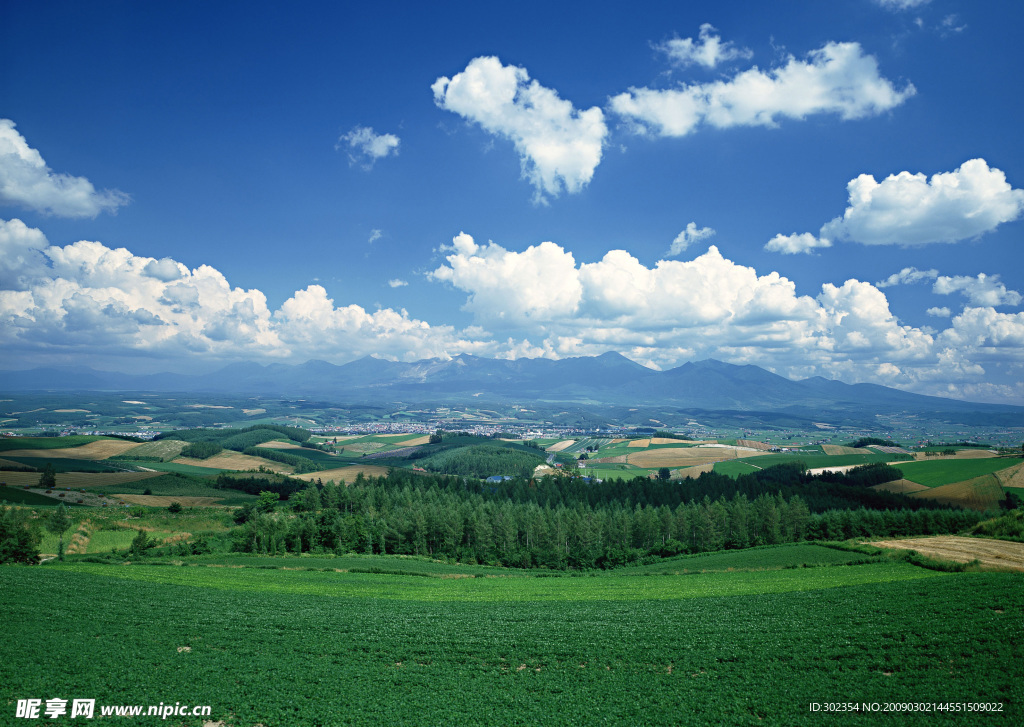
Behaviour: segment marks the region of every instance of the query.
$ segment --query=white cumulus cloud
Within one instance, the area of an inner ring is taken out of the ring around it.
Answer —
[[[723,43],[720,36],[713,34],[716,28],[706,23],[700,26],[698,40],[674,38],[656,46],[657,50],[664,52],[673,63],[683,67],[695,64],[711,69],[720,63],[735,59],[749,59],[754,54],[749,49],[738,48],[731,42]]]
[[[375,133],[372,127],[355,126],[352,130],[341,136],[335,146],[336,150],[346,148],[350,165],[360,164],[366,170],[371,169],[376,161],[391,155],[397,155],[401,141],[396,135],[388,133],[382,134]]]
[[[790,235],[778,234],[765,245],[764,249],[771,252],[778,252],[784,254],[811,254],[815,249],[832,247],[832,242],[827,239],[818,237],[810,233],[799,234],[795,233]]]
[[[479,329],[466,336],[449,326],[434,326],[390,308],[369,312],[357,305],[336,306],[323,287],[315,284],[295,293],[276,311],[269,309],[264,292],[233,287],[221,272],[206,264],[192,269],[172,259],[137,256],[124,248],[112,249],[97,241],[81,241],[65,246],[50,245],[42,233],[16,220],[0,221],[0,350],[21,360],[53,361],[55,355],[77,360],[87,356],[149,356],[168,361],[199,355],[213,359],[300,360],[323,357],[340,363],[371,354],[394,359],[414,359],[468,352],[492,353],[496,345]]]
[[[671,256],[677,255],[684,251],[692,244],[711,237],[715,234],[715,230],[709,227],[703,227],[698,229],[695,222],[689,222],[684,230],[679,233],[673,241],[668,254]]]
[[[933,286],[933,292],[939,294],[950,294],[958,291],[965,296],[971,304],[979,306],[1020,305],[1023,298],[1019,292],[1007,289],[1005,285],[999,281],[999,275],[988,275],[981,273],[975,277],[967,276],[938,276]]]
[[[463,71],[451,77],[439,77],[431,87],[437,105],[480,125],[487,132],[511,140],[520,156],[522,174],[536,189],[536,201],[543,201],[548,196],[557,197],[563,190],[575,194],[591,181],[595,169],[600,162],[607,130],[602,109],[595,107],[580,111],[552,90],[531,79],[525,68],[502,64],[497,57],[479,57],[472,60]]]
[[[953,242],[976,237],[993,230],[1000,224],[1016,220],[1024,209],[1024,190],[1012,188],[1001,170],[989,167],[984,159],[972,159],[952,172],[935,174],[929,179],[923,174],[904,171],[878,182],[872,175],[862,174],[848,183],[849,205],[844,213],[822,227],[820,235],[834,239],[849,240],[869,245],[919,245],[938,242]]]
[[[930,316],[948,318],[951,314],[951,310],[947,307],[931,307],[926,310],[926,314]]]
[[[802,119],[813,114],[832,113],[845,120],[876,115],[899,105],[917,91],[909,84],[899,90],[888,80],[880,76],[876,58],[865,54],[858,43],[829,43],[812,52],[805,61],[790,57],[785,65],[764,72],[756,67],[737,74],[731,79],[664,90],[646,88],[633,88],[612,98],[610,104],[612,110],[629,121],[638,132],[670,137],[688,135],[703,123],[719,128],[738,126],[775,126],[781,118]]]
[[[130,199],[128,195],[117,190],[98,191],[88,179],[51,171],[37,150],[29,146],[26,140],[16,129],[16,124],[8,119],[0,119],[0,204],[13,205],[63,217],[95,217],[102,211],[116,212],[117,208],[128,203]]]
[[[396,278],[388,281],[389,287],[394,288],[408,286],[408,282],[401,279]]]

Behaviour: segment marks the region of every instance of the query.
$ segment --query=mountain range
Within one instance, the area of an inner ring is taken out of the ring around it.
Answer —
[[[1012,425],[1024,422],[1024,407],[969,402],[917,394],[873,384],[850,384],[818,377],[793,381],[754,365],[736,365],[710,359],[659,372],[645,367],[615,352],[593,357],[499,360],[464,354],[448,359],[431,359],[405,363],[366,357],[340,366],[315,359],[299,365],[235,363],[208,374],[161,374],[137,375],[100,371],[84,367],[48,368],[0,372],[0,391],[139,391],[271,396],[335,401],[381,403],[563,402],[583,405],[674,406],[682,409],[785,412],[813,418],[818,412],[833,420],[838,415],[912,414],[954,421],[976,421]]]

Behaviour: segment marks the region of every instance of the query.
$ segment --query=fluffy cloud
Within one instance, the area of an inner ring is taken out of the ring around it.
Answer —
[[[514,328],[521,338],[511,337],[497,348],[503,355],[559,357],[597,354],[615,349],[646,365],[663,368],[706,356],[762,365],[792,377],[820,375],[854,381],[869,381],[956,397],[960,393],[935,389],[938,381],[956,381],[966,385],[987,376],[980,360],[992,360],[998,350],[1004,361],[1019,358],[1024,347],[1024,313],[1017,317],[998,314],[990,308],[968,308],[942,332],[904,324],[894,315],[884,292],[873,284],[856,280],[824,284],[818,296],[799,295],[793,282],[773,272],[764,275],[726,259],[716,247],[690,261],[662,260],[649,268],[623,249],[609,251],[598,262],[577,262],[570,252],[549,241],[516,253],[492,242],[480,246],[464,233],[445,248],[447,263],[428,275],[433,280],[447,283],[467,294],[465,309],[473,313],[482,326]],[[932,273],[906,269],[892,280],[932,279]],[[949,317],[949,310],[933,309],[929,314]]]
[[[571,253],[548,241],[531,247],[521,253],[512,252],[492,243],[482,246],[476,244],[471,236],[463,233],[453,239],[452,245],[441,248],[450,253],[447,257],[448,265],[440,267],[427,275],[431,279],[450,283],[455,287],[471,294],[463,308],[490,324],[521,325],[529,321],[544,321],[571,315],[578,308],[582,290],[576,274],[575,261]]]
[[[870,175],[864,173],[848,183],[849,205],[843,215],[822,226],[821,235],[828,238],[849,240],[869,245],[918,245],[937,242],[954,242],[979,236],[995,229],[999,224],[1017,219],[1024,210],[1024,190],[1012,188],[1001,170],[989,167],[984,159],[972,159],[952,172],[936,174],[929,179],[923,174],[904,171],[878,182]]]
[[[683,67],[695,64],[711,69],[716,67],[720,63],[739,58],[748,59],[752,57],[752,51],[744,48],[737,48],[730,42],[722,43],[720,36],[713,35],[715,29],[712,25],[705,23],[700,26],[699,38],[696,42],[691,38],[674,38],[655,47],[665,53],[673,63]]]
[[[394,288],[403,287],[408,285],[408,282],[404,280],[395,278],[397,279],[392,279],[388,281],[389,287]]]
[[[395,135],[389,133],[383,134],[376,134],[372,127],[356,126],[349,132],[341,136],[335,146],[336,151],[346,147],[350,165],[359,164],[366,170],[370,170],[377,160],[392,155],[397,155],[400,143],[400,139]]]
[[[101,211],[116,212],[117,208],[129,202],[130,198],[125,193],[115,190],[97,191],[89,179],[54,172],[48,167],[39,152],[29,146],[26,140],[15,128],[15,123],[8,119],[0,119],[0,204],[19,206],[63,217],[96,217]]]
[[[960,292],[968,299],[971,304],[981,306],[1018,305],[1022,302],[1022,296],[1019,292],[1007,289],[1005,285],[999,281],[999,275],[988,276],[983,273],[975,277],[965,276],[938,276],[933,286],[933,292],[939,294],[950,294],[956,292]]]
[[[673,241],[668,254],[671,256],[677,255],[684,251],[692,244],[711,237],[715,234],[715,230],[709,227],[703,227],[698,229],[695,222],[690,222],[683,231],[680,232]]]
[[[369,312],[356,305],[336,306],[321,286],[313,285],[296,293],[274,312],[269,309],[263,292],[232,287],[221,272],[205,264],[192,270],[177,261],[136,256],[125,248],[112,249],[98,242],[82,241],[64,246],[49,245],[42,233],[16,220],[0,222],[0,348],[18,356],[68,355],[150,355],[170,360],[196,353],[214,359],[306,359],[323,356],[340,362],[370,354],[393,358],[419,358],[464,352],[491,353],[496,345],[479,331],[469,340],[448,326],[433,327],[400,311],[386,309]]]
[[[810,233],[794,234],[789,235],[778,234],[765,245],[764,249],[771,252],[778,252],[784,254],[811,254],[813,250],[820,248],[827,248],[832,246],[831,240],[818,237]]]
[[[536,188],[536,201],[543,201],[546,196],[557,197],[563,189],[574,194],[589,183],[600,160],[607,131],[602,110],[596,106],[581,112],[553,91],[532,80],[525,68],[502,64],[497,57],[479,57],[472,60],[463,71],[450,78],[440,76],[431,87],[438,106],[479,124],[487,132],[511,140],[520,156],[523,176]]]
[[[632,123],[636,131],[664,136],[683,136],[692,132],[702,123],[719,128],[738,126],[775,126],[780,118],[802,119],[812,114],[833,113],[844,119],[855,119],[878,114],[895,107],[916,92],[910,83],[901,90],[879,75],[877,62],[873,56],[865,55],[858,43],[829,43],[810,53],[806,61],[790,57],[786,65],[767,71],[753,68],[738,74],[732,79],[665,90],[634,88],[611,99],[611,108]]]
[[[926,314],[930,316],[947,318],[951,316],[951,310],[947,307],[931,307],[926,310]]]
[[[904,284],[910,284],[925,280],[933,280],[938,277],[938,271],[933,269],[921,271],[915,267],[907,267],[891,275],[883,281],[875,283],[876,287],[881,288]]]

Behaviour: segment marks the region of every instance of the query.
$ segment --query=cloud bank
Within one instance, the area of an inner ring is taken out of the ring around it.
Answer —
[[[89,179],[54,172],[48,167],[39,152],[28,145],[27,141],[16,129],[15,123],[8,119],[0,119],[0,205],[12,205],[62,217],[81,218],[95,217],[101,212],[113,212],[130,201],[130,196],[117,190],[97,191]]]

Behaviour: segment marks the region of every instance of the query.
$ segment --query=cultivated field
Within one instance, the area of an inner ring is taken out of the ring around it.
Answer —
[[[1004,498],[1003,491],[996,477],[991,474],[967,480],[929,488],[911,494],[912,497],[933,500],[950,505],[977,510],[998,509],[999,501]]]
[[[206,459],[198,459],[179,457],[173,460],[173,464],[184,465],[195,467],[238,471],[255,470],[263,467],[279,473],[290,474],[294,468],[289,465],[232,451],[227,450]]]
[[[56,476],[57,488],[88,488],[118,485],[142,480],[160,475],[160,472],[132,472],[100,473],[58,472]],[[0,472],[0,481],[12,486],[22,487],[28,485],[34,486],[39,483],[40,473],[36,472]]]
[[[928,490],[926,486],[915,483],[905,479],[900,479],[874,486],[872,489],[881,490],[897,493],[909,494],[910,493]]]
[[[851,447],[838,445],[824,444],[821,449],[828,455],[833,455],[864,454],[863,450]]]
[[[910,550],[914,550],[929,557],[960,562],[980,561],[982,565],[1024,571],[1024,543],[978,538],[971,538],[955,536],[935,536],[929,537],[879,541],[870,541],[871,546]]]
[[[6,617],[4,660],[0,660],[6,715],[14,715],[13,699],[85,695],[101,704],[156,704],[170,700],[212,706],[211,722],[236,725],[397,724],[847,725],[968,724],[1019,725],[1024,719],[1020,672],[1024,582],[1020,573],[939,573],[900,563],[843,564],[848,554],[792,554],[796,560],[821,559],[815,568],[787,568],[787,552],[750,552],[749,562],[772,561],[768,570],[659,575],[633,571],[590,577],[441,577],[335,572],[332,559],[308,559],[325,571],[266,569],[265,564],[300,565],[304,559],[251,558],[252,567],[213,568],[52,562],[39,568],[0,567],[0,610]],[[829,717],[809,711],[811,702],[995,703],[1000,711],[983,714],[896,712]],[[679,570],[743,567],[743,555],[726,553],[678,563]],[[74,614],[74,628],[53,629],[53,613]],[[402,570],[402,559],[377,558],[380,569]],[[173,724],[200,727],[202,720],[174,719]],[[466,574],[485,575],[480,566],[470,566]]]
[[[182,450],[187,444],[183,441],[171,439],[163,439],[139,444],[129,449],[119,456],[126,458],[135,458],[158,457],[163,461],[170,461],[179,456]]]
[[[36,457],[102,460],[111,457],[124,454],[140,446],[141,443],[115,439],[105,439],[91,442],[77,447],[57,448],[37,448],[8,450],[4,452],[5,456],[18,457]]]
[[[169,496],[126,494],[115,495],[122,500],[135,504],[156,507],[167,507],[174,501],[186,507],[204,507],[220,505],[223,498],[195,496]]]
[[[724,446],[710,447],[706,445],[696,447],[665,447],[646,450],[629,454],[626,461],[631,464],[646,468],[675,467],[686,467],[702,465],[726,460],[759,456],[760,452]]]
[[[936,487],[964,481],[1019,465],[1020,459],[984,457],[986,458],[975,458],[951,459],[933,461],[897,462],[892,465],[900,470],[906,479],[931,487]]]
[[[303,480],[308,482],[320,480],[324,482],[333,481],[338,484],[343,480],[347,483],[352,483],[360,472],[366,477],[373,477],[386,476],[390,468],[382,466],[354,464],[350,466],[295,475],[291,476],[295,479]]]
[[[545,448],[545,452],[554,453],[560,452],[573,445],[575,442],[575,440],[564,440],[556,443]]]

